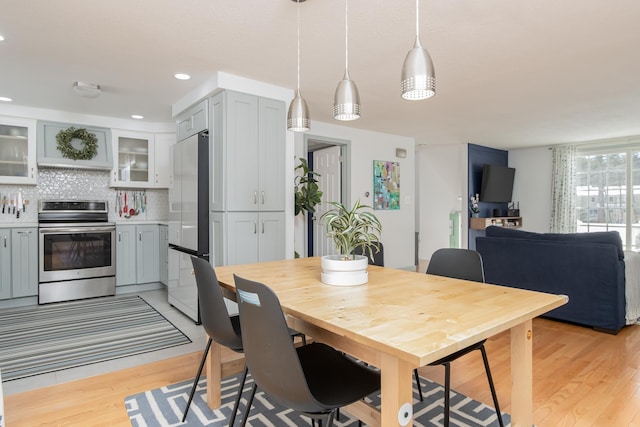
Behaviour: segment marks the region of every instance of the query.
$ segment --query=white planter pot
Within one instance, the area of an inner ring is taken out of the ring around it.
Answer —
[[[324,284],[338,286],[352,286],[365,284],[368,280],[368,274],[367,269],[368,265],[368,261],[367,257],[360,255],[356,255],[356,260],[344,260],[344,256],[340,255],[329,255],[321,257],[321,280]]]

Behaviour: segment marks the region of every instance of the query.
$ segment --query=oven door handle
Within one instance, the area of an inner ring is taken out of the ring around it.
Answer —
[[[77,233],[100,232],[110,232],[115,231],[115,227],[111,226],[106,226],[102,227],[62,227],[40,228],[39,231],[42,234],[60,234]]]

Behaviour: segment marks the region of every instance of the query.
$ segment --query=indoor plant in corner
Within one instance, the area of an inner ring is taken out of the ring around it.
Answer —
[[[315,207],[320,203],[323,193],[319,188],[316,177],[321,175],[309,168],[307,160],[303,158],[299,158],[299,163],[294,170],[296,174],[294,180],[294,194],[295,202],[294,217],[298,217],[302,212],[303,216],[303,222],[307,215],[315,213]],[[295,258],[300,258],[299,253],[294,252]]]
[[[356,200],[355,204],[349,209],[339,202],[329,202],[333,207],[324,213],[320,219],[325,222],[327,233],[332,239],[340,255],[327,255],[322,257],[321,262],[322,271],[321,279],[324,284],[346,286],[365,284],[368,280],[367,266],[368,262],[367,255],[373,258],[373,253],[377,252],[382,225],[369,206],[361,205],[360,201]],[[362,255],[355,255],[356,248],[361,248]]]

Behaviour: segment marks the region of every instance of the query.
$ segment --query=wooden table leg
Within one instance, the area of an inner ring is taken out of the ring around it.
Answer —
[[[412,390],[413,384],[412,379],[413,369],[409,364],[389,355],[382,355],[381,360],[381,425],[386,427],[389,426],[401,426],[403,427],[412,425],[413,415],[413,401]]]
[[[514,427],[529,427],[533,426],[532,411],[533,376],[532,371],[532,320],[528,320],[510,329],[511,331],[511,418],[511,425]]]
[[[207,378],[206,383],[207,403],[210,408],[217,408],[221,406],[221,389],[222,371],[221,346],[214,341],[211,346],[206,363],[206,372]]]

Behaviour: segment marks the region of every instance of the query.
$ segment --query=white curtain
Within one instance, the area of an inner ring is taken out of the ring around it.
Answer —
[[[552,199],[550,231],[554,233],[575,233],[577,229],[576,194],[575,182],[576,168],[576,147],[572,145],[563,145],[552,148],[553,157],[552,168]]]

